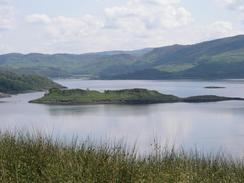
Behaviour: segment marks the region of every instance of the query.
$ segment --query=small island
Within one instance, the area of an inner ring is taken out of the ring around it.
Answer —
[[[207,89],[225,89],[227,87],[219,86],[207,86],[203,88]]]
[[[182,98],[172,95],[163,94],[153,90],[141,89],[128,89],[112,91],[113,90],[107,90],[103,92],[91,90],[73,89],[69,90],[55,89],[50,89],[48,93],[45,94],[42,98],[30,101],[30,103],[48,104],[57,105],[74,105],[97,104],[145,104],[168,103],[175,103],[180,102],[191,103],[214,102],[233,100],[244,100],[243,98],[236,98],[215,96],[213,95],[197,96]]]

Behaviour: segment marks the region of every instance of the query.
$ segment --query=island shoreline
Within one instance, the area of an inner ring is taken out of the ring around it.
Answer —
[[[78,89],[64,90],[56,89],[52,89],[41,98],[34,100],[28,102],[31,103],[51,105],[73,105],[77,106],[82,105],[106,105],[110,104],[117,105],[139,105],[171,103],[199,103],[218,102],[235,100],[240,101],[244,101],[244,98],[234,97],[227,97],[211,95],[194,96],[190,97],[183,98],[172,95],[166,95],[153,90],[141,89],[135,89],[113,90],[109,90],[102,92],[97,91],[93,90],[93,91]]]

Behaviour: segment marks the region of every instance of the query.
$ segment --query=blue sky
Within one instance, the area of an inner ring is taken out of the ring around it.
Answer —
[[[138,49],[146,47],[155,47],[176,44],[190,44],[202,41],[240,34],[244,33],[244,2],[241,0],[206,0],[202,1],[190,0],[92,0],[86,1],[74,0],[0,0],[0,53],[16,52],[27,53],[31,52],[54,53],[77,53],[92,52],[108,50],[127,50]]]

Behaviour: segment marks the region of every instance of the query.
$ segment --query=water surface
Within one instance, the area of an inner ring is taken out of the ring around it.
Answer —
[[[228,153],[234,156],[244,156],[244,102],[240,101],[233,101],[212,103],[192,104],[183,103],[169,104],[138,105],[134,106],[126,105],[97,105],[75,106],[54,106],[35,104],[29,104],[28,101],[38,98],[43,95],[43,91],[38,93],[20,94],[10,98],[0,99],[0,130],[18,129],[43,131],[43,133],[66,138],[70,138],[76,135],[82,138],[90,137],[98,141],[109,139],[112,140],[119,140],[123,139],[130,144],[137,143],[138,150],[143,152],[151,149],[154,138],[156,138],[163,144],[175,144],[177,147],[182,146],[186,149],[191,149],[196,147],[205,152],[216,152],[220,150]],[[94,89],[99,90],[133,88],[144,88],[156,90],[166,94],[173,94],[182,97],[197,95],[210,94],[233,97],[244,97],[244,80],[201,81],[180,80],[172,81],[96,81],[74,80],[58,80],[58,82],[70,88]],[[222,89],[204,89],[205,86],[222,86],[227,87]]]

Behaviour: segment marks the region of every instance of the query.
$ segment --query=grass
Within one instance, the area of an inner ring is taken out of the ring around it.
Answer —
[[[157,183],[173,183],[177,182],[186,183],[194,183],[198,182],[207,183],[231,182],[236,183],[244,181],[244,165],[242,161],[235,161],[230,158],[226,158],[222,155],[209,156],[205,156],[198,152],[192,153],[187,153],[181,151],[162,149],[155,144],[155,151],[150,155],[141,157],[133,150],[129,150],[123,145],[106,144],[100,145],[95,145],[89,141],[79,142],[75,140],[68,144],[58,140],[54,140],[50,137],[46,137],[39,135],[31,135],[27,133],[20,133],[16,134],[10,133],[2,133],[0,136],[0,182],[7,183],[17,182],[20,183],[46,183],[50,182],[67,183],[71,182],[98,183],[130,183],[134,182]]]

